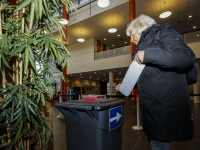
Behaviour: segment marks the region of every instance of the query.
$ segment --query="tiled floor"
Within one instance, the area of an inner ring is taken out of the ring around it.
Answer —
[[[130,99],[126,99],[126,103],[124,105],[124,116],[122,132],[122,150],[151,150],[147,138],[144,134],[143,131],[138,131],[132,130],[132,126],[137,124],[136,113],[136,108],[132,108],[134,107],[133,103]],[[200,150],[200,104],[193,104],[193,100],[191,103],[192,111],[194,115],[194,136],[193,140],[189,141],[181,142],[172,142],[171,145],[171,149],[169,150]],[[54,107],[53,134],[54,132],[54,150],[66,150],[66,140],[65,125],[64,120],[57,119],[57,115],[59,115],[59,112]]]

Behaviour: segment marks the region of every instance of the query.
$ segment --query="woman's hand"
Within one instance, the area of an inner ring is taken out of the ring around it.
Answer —
[[[144,52],[146,51],[142,50],[144,51],[138,51],[135,56],[134,61],[137,61],[139,63],[137,64],[142,64],[143,62],[144,56]]]
[[[119,91],[119,89],[121,85],[121,83],[119,83],[116,87],[116,91]]]

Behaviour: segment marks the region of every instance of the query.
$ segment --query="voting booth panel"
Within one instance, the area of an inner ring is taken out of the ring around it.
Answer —
[[[81,150],[79,149],[86,150],[110,150],[112,149],[117,150],[121,150],[122,136],[123,114],[123,105],[125,101],[116,99],[108,100],[109,99],[98,102],[85,102],[81,101],[77,102],[68,102],[62,105],[58,104],[54,105],[65,117],[66,129],[66,133],[67,149],[72,150]]]

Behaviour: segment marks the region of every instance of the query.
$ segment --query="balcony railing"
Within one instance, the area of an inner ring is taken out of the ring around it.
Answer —
[[[126,47],[122,47],[109,50],[99,52],[95,52],[95,60],[106,58],[118,56],[123,55],[130,54],[130,46],[124,46]]]

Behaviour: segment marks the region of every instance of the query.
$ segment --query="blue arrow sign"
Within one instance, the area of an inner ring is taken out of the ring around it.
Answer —
[[[112,131],[113,130],[122,124],[122,106],[120,106],[110,109],[109,110],[109,131]]]

